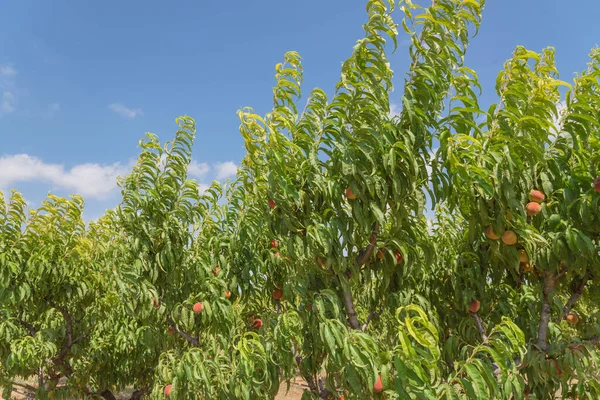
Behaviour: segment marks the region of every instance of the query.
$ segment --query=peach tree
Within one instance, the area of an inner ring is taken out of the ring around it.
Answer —
[[[6,395],[13,389],[43,398],[69,396],[114,399],[117,392],[133,387],[131,398],[269,399],[300,376],[306,384],[304,399],[413,399],[552,398],[558,393],[567,398],[597,398],[600,391],[598,346],[598,298],[600,235],[600,107],[598,51],[592,50],[590,65],[571,85],[558,79],[552,48],[539,54],[518,47],[497,78],[498,103],[482,110],[476,73],[464,63],[468,42],[481,23],[483,0],[435,0],[428,8],[409,1],[369,0],[364,38],[356,43],[330,100],[322,89],[314,89],[300,106],[303,72],[300,55],[289,51],[277,66],[272,110],[262,117],[248,107],[238,112],[246,153],[233,183],[213,183],[204,193],[188,175],[196,132],[192,118],[179,117],[176,137],[163,145],[153,133],[140,142],[141,153],[131,173],[120,179],[122,203],[86,228],[80,217],[84,203],[77,195],[68,200],[52,196],[27,218],[25,202],[16,191],[7,203],[0,197],[0,357],[0,379]],[[410,36],[411,62],[401,96],[401,113],[389,113],[394,78],[387,54],[396,48],[399,25]],[[394,11],[403,15],[399,24],[393,20]],[[436,209],[432,217],[427,211],[427,201]]]

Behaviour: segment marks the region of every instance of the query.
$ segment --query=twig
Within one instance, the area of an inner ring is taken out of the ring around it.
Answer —
[[[370,311],[364,324],[363,325],[361,330],[364,332],[367,328],[372,319],[379,317],[381,314],[381,312]]]
[[[375,222],[373,225],[372,232],[370,236],[369,242],[368,246],[364,249],[360,251],[356,259],[356,261],[359,267],[365,264],[372,254],[376,244],[378,233],[379,235],[380,226],[378,222]]]
[[[135,390],[132,394],[130,398],[130,400],[136,400],[141,398],[145,395],[151,393],[145,389],[141,389],[139,390]]]
[[[38,388],[39,388],[43,387],[44,383],[44,376],[43,369],[41,366],[38,370]]]
[[[199,338],[191,335],[184,331],[178,328],[176,324],[174,322],[170,317],[167,317],[167,321],[171,327],[189,342],[194,347],[199,347]]]
[[[10,384],[13,386],[17,386],[27,390],[35,394],[37,392],[37,388],[35,388],[35,387],[25,383],[13,382]]]
[[[587,283],[589,279],[589,275],[585,275],[581,280],[575,291],[574,291],[565,305],[563,309],[563,312],[561,316],[561,320],[566,318],[569,313],[575,304],[580,298]]]
[[[600,336],[594,336],[594,337],[587,339],[585,339],[583,340],[592,345],[595,345],[600,344]]]
[[[28,330],[30,336],[34,337],[35,336],[37,332],[34,326],[23,319],[23,308],[19,306],[19,312],[17,318],[18,322],[24,327]]]
[[[323,387],[322,382],[320,378],[318,379],[319,383],[315,382],[315,378],[309,374],[302,373],[301,362],[302,364],[302,358],[298,353],[295,358],[298,368],[302,377],[307,383],[310,391],[318,395],[322,399],[328,399],[329,391]]]
[[[480,333],[483,344],[487,344],[488,340],[488,338],[486,334],[486,331],[484,327],[481,319],[477,312],[473,313],[472,314],[472,315],[476,323],[478,329]]]
[[[74,344],[80,341],[84,338],[85,338],[86,335],[84,334],[82,335],[80,335],[80,336],[73,340],[72,344]]]
[[[36,397],[35,393],[32,393],[24,391],[18,390],[20,389],[11,388],[11,391],[22,395],[26,397],[26,399],[35,399]]]
[[[109,390],[107,389],[98,394],[101,396],[101,397],[107,400],[116,400],[116,398],[112,392]]]

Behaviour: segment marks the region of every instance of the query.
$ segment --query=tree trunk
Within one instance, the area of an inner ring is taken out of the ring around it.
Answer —
[[[362,329],[356,313],[354,306],[350,285],[343,282],[343,298],[348,317],[349,323],[352,329],[358,330]]]
[[[540,321],[538,332],[538,336],[537,345],[541,351],[546,352],[548,349],[548,327],[551,315],[550,297],[554,289],[555,281],[555,276],[551,273],[547,273],[544,280],[544,284],[542,296],[542,305]]]
[[[100,393],[100,395],[101,397],[107,400],[116,400],[116,398],[110,390],[107,389]]]

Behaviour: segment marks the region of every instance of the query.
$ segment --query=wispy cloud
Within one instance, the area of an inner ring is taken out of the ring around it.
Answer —
[[[226,161],[228,162],[219,163],[215,164],[216,174],[216,179],[224,179],[235,176],[237,172],[237,166],[234,162],[230,161]]]
[[[5,114],[11,113],[15,111],[15,107],[16,101],[15,97],[13,93],[9,91],[4,91],[0,99],[0,113],[7,113]]]
[[[14,93],[14,77],[17,73],[16,69],[10,65],[0,65],[0,115],[5,114],[13,113],[16,109],[16,97]]]
[[[70,169],[66,169],[63,165],[50,163],[46,163],[38,158],[27,154],[17,154],[0,157],[0,188],[6,188],[18,182],[47,182],[57,188],[71,190],[85,197],[101,199],[106,198],[108,194],[117,188],[116,179],[118,175],[125,175],[130,168],[120,163],[109,164],[87,163],[76,165]]]
[[[399,116],[401,112],[401,107],[397,104],[391,103],[390,106],[390,110],[389,117],[391,118],[395,116]]]
[[[143,112],[141,108],[129,108],[122,104],[118,103],[113,103],[108,106],[111,110],[124,118],[130,119],[134,119],[140,116],[143,116]]]
[[[17,73],[17,71],[11,66],[13,65],[0,65],[0,76],[7,77],[12,77],[16,75]]]

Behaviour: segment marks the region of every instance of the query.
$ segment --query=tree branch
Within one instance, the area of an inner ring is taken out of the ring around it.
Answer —
[[[184,331],[178,328],[176,324],[174,322],[170,317],[167,317],[167,321],[172,328],[183,337],[194,347],[199,347],[199,338],[191,335]]]
[[[34,395],[37,391],[37,387],[36,389],[35,387],[25,383],[13,382],[10,385],[20,387],[29,391],[33,393]]]
[[[34,326],[24,320],[23,319],[23,308],[19,306],[19,312],[17,318],[18,322],[24,327],[28,330],[29,335],[33,337],[35,336],[37,332]]]
[[[145,395],[150,393],[145,389],[141,389],[139,390],[135,390],[132,394],[130,398],[130,400],[137,400],[141,398]]]
[[[364,324],[363,325],[361,330],[364,332],[367,328],[372,319],[379,317],[381,314],[381,312],[376,312],[373,310],[374,311],[370,311]]]
[[[32,399],[32,400],[36,399],[36,395],[37,394],[28,392],[13,388],[11,388],[11,391],[21,395],[25,396],[25,399]]]
[[[109,390],[107,389],[103,391],[100,394],[101,397],[107,400],[116,400],[116,398],[112,392]]]
[[[538,334],[537,345],[541,351],[546,352],[548,349],[548,327],[551,315],[550,296],[554,289],[556,281],[556,276],[551,273],[547,273],[544,279],[544,283],[542,295],[542,305],[540,321],[538,329]]]
[[[344,282],[342,285],[343,295],[343,299],[347,313],[348,317],[349,323],[352,329],[358,330],[362,329],[356,313],[354,306],[352,295],[351,288],[349,284]]]
[[[357,330],[361,330],[361,325],[357,317],[352,296],[351,288],[349,283],[342,283],[343,299],[348,317],[349,323],[351,328]],[[356,262],[359,267],[365,264],[372,254],[375,247],[380,228],[379,222],[375,222],[373,225],[372,232],[370,236],[369,243],[367,247],[360,251],[356,258]]]
[[[374,250],[376,244],[378,233],[379,235],[380,226],[378,222],[375,222],[373,225],[372,232],[370,236],[369,243],[367,247],[360,251],[356,259],[356,262],[360,268],[360,266],[364,265],[371,256]]]
[[[570,312],[575,304],[580,298],[587,283],[589,279],[589,275],[586,274],[581,280],[575,291],[574,291],[565,305],[563,309],[563,312],[561,316],[561,320],[566,318],[566,317]]]
[[[328,399],[329,391],[323,387],[321,380],[319,378],[319,383],[315,382],[315,378],[314,378],[309,374],[303,374],[301,365],[302,361],[302,358],[298,353],[295,358],[298,368],[302,377],[307,383],[311,392],[317,394],[322,399]]]
[[[584,341],[592,345],[596,345],[600,344],[600,336],[595,336],[593,337],[588,339],[584,339]]]
[[[486,333],[486,331],[484,327],[481,319],[477,312],[473,313],[472,314],[472,315],[476,323],[478,329],[480,333],[483,344],[487,344],[488,340]]]
[[[65,307],[57,305],[52,306],[59,311],[62,315],[65,321],[65,340],[61,349],[59,353],[52,359],[56,363],[62,363],[64,358],[68,353],[73,343],[72,332],[72,318],[70,314]]]

